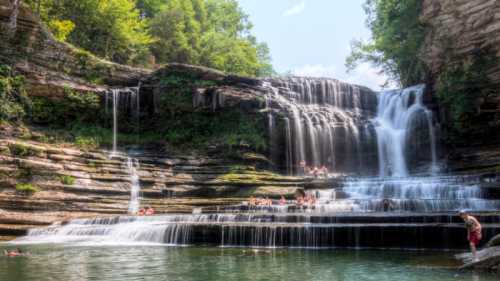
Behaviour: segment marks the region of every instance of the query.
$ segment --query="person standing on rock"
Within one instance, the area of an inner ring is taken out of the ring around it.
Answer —
[[[464,211],[460,211],[459,216],[464,220],[467,230],[467,239],[468,239],[473,258],[473,261],[478,261],[476,250],[476,248],[480,241],[482,237],[482,229],[481,225],[477,219]]]

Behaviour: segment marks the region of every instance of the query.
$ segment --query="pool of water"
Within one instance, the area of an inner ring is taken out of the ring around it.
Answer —
[[[21,249],[32,252],[31,256],[14,258],[0,257],[0,281],[36,281],[100,280],[107,281],[152,280],[204,280],[339,280],[345,281],[354,280],[389,280],[408,281],[412,280],[433,281],[459,280],[490,281],[497,280],[499,276],[467,272],[461,272],[455,269],[457,265],[450,252],[412,252],[373,250],[365,251],[343,250],[257,249],[239,248],[189,247],[133,246],[95,247],[63,245],[24,245]],[[9,246],[0,246],[1,252]]]

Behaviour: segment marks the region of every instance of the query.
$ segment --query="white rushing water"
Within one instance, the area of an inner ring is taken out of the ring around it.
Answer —
[[[112,117],[113,127],[113,139],[112,150],[111,155],[116,155],[118,149],[117,144],[118,140],[117,140],[119,120],[119,115],[121,112],[125,112],[136,117],[138,123],[139,122],[140,114],[140,91],[141,83],[136,87],[118,88],[110,90],[111,94]],[[109,93],[106,93],[105,98],[105,110],[107,114],[109,112],[108,108],[109,104]]]
[[[266,101],[266,106],[268,110],[269,128],[271,139],[277,134],[283,136],[285,140],[285,146],[283,155],[286,159],[286,168],[289,173],[294,174],[303,172],[299,166],[300,162],[305,161],[308,166],[321,168],[323,165],[331,171],[342,173],[348,173],[364,170],[369,164],[363,162],[371,162],[363,156],[375,144],[370,140],[372,135],[369,120],[374,114],[376,106],[376,95],[367,89],[345,83],[332,79],[319,79],[292,77],[291,78],[271,79],[265,81],[262,86],[267,90]],[[278,118],[275,114],[283,118],[285,127],[283,132],[276,131],[276,123]]]
[[[113,124],[113,140],[112,155],[116,154],[117,150],[117,140],[118,120],[118,109],[120,97],[120,90],[118,89],[113,89],[112,92],[112,104]]]
[[[140,180],[138,173],[139,165],[139,160],[128,157],[127,162],[127,168],[130,174],[131,182],[131,190],[129,206],[128,210],[129,214],[135,214],[139,211],[140,203],[140,184],[139,180]]]
[[[425,85],[420,85],[401,90],[381,92],[378,103],[377,116],[373,121],[375,125],[378,148],[379,170],[379,176],[384,177],[388,176],[403,177],[409,176],[408,159],[408,148],[411,138],[416,138],[427,137],[429,140],[429,148],[419,153],[430,153],[431,167],[431,171],[435,171],[437,165],[436,146],[436,142],[431,111],[427,109],[423,103],[423,97]],[[416,125],[422,121],[427,127],[427,135],[417,134],[416,129]]]

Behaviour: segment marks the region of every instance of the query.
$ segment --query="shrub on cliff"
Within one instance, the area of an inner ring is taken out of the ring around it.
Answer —
[[[26,111],[30,109],[31,102],[26,93],[24,77],[14,73],[9,66],[0,64],[0,120],[11,121],[19,121],[26,115]]]
[[[99,97],[97,94],[89,92],[79,92],[68,89],[66,89],[63,97],[56,99],[52,99],[45,97],[37,97],[33,98],[32,109],[30,116],[31,121],[38,124],[49,124],[53,125],[58,124],[64,125],[73,122],[95,122],[99,120],[99,111],[101,110]]]
[[[25,184],[19,183],[15,185],[16,192],[18,192],[25,195],[30,195],[32,194],[40,191],[39,188],[31,184]]]
[[[448,126],[450,138],[455,141],[459,140],[466,141],[462,138],[473,132],[480,135],[489,133],[484,128],[484,120],[479,120],[481,101],[497,91],[496,87],[488,76],[488,70],[498,63],[497,55],[487,48],[476,51],[471,59],[455,59],[451,61],[457,61],[460,63],[454,64],[447,64],[441,72],[438,78],[437,85],[437,95],[441,104],[446,108],[450,120],[445,124]]]
[[[75,182],[75,178],[71,176],[67,175],[63,175],[59,177],[59,180],[65,185],[73,185]]]

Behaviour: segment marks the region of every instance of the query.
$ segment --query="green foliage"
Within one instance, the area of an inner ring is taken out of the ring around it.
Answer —
[[[371,31],[373,39],[369,42],[354,41],[352,45],[352,52],[345,62],[349,70],[355,68],[359,62],[370,62],[381,68],[390,79],[400,82],[403,86],[407,86],[420,83],[424,80],[426,71],[425,65],[419,58],[419,53],[424,42],[425,34],[425,29],[419,20],[421,9],[421,0],[407,0],[403,1],[395,0],[367,0],[365,4],[365,10],[368,16],[367,24]]]
[[[178,114],[175,119],[171,119],[167,122],[162,122],[164,125],[165,139],[168,143],[177,147],[186,148],[201,149],[205,148],[209,145],[222,145],[229,149],[236,148],[243,145],[247,145],[252,148],[261,151],[265,150],[267,145],[266,139],[264,134],[265,130],[263,127],[264,122],[259,118],[253,118],[239,111],[233,110],[226,110],[226,111],[214,113],[210,112],[195,112]]]
[[[66,41],[66,40],[70,33],[74,30],[75,26],[73,22],[69,20],[65,20],[53,19],[48,24],[49,27],[57,40],[62,41]]]
[[[488,76],[488,70],[495,66],[498,62],[496,55],[487,48],[480,51],[476,52],[470,60],[456,59],[462,63],[451,65],[446,65],[439,77],[437,84],[437,95],[441,104],[443,104],[450,114],[451,122],[448,122],[451,132],[452,137],[461,138],[465,136],[470,132],[481,127],[476,118],[479,114],[478,105],[479,100],[495,93],[497,89]]]
[[[40,13],[43,20],[48,23],[52,30],[57,32],[61,26],[52,24],[61,21],[74,23],[74,28],[67,38],[68,42],[85,49],[99,56],[121,63],[133,63],[137,57],[142,57],[148,50],[148,45],[152,42],[151,38],[146,31],[147,27],[147,22],[141,18],[133,0],[81,0],[77,1],[71,0],[48,0],[43,2]],[[36,0],[27,1],[36,10],[38,5]],[[66,32],[69,26],[65,25]]]
[[[27,184],[18,183],[15,187],[17,192],[19,192],[25,194],[30,194],[35,193],[40,191],[39,188],[31,184]]]
[[[241,9],[237,0],[58,0],[26,0],[35,11],[39,10],[41,18],[46,22],[58,40],[66,41],[97,55],[117,62],[147,66],[157,63],[177,62],[202,65],[237,74],[255,76],[268,76],[274,74],[267,45],[258,42],[250,33],[252,26],[246,14]]]
[[[97,94],[89,92],[79,92],[68,89],[66,89],[63,97],[59,100],[54,100],[44,97],[34,97],[32,103],[32,110],[30,116],[31,121],[38,124],[66,124],[70,122],[89,122],[98,120],[100,108],[100,100]]]
[[[20,121],[25,115],[31,104],[31,102],[26,93],[24,76],[15,75],[9,66],[0,64],[0,120],[9,121]]]
[[[16,156],[23,157],[29,156],[33,155],[33,152],[27,146],[20,144],[14,143],[16,144],[10,144],[9,147],[11,153]]]
[[[60,177],[59,175],[59,180],[60,180],[62,184],[67,185],[73,185],[75,182],[75,178],[71,176],[67,175],[61,175]]]

